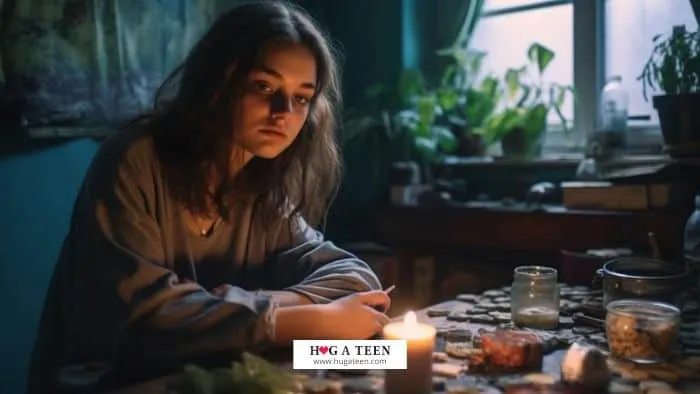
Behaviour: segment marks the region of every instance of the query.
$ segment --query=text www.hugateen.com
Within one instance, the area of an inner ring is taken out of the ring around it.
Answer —
[[[387,361],[384,359],[368,359],[346,358],[332,358],[328,359],[313,359],[313,365],[324,366],[334,365],[346,367],[354,365],[386,365]]]

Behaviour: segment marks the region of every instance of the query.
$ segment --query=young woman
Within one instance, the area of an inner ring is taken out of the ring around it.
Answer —
[[[155,365],[177,365],[221,352],[231,355],[276,344],[289,344],[292,339],[366,339],[377,333],[389,318],[377,309],[388,308],[390,302],[375,274],[365,263],[327,241],[312,227],[321,220],[338,183],[339,161],[335,137],[334,111],[339,101],[337,66],[326,39],[303,11],[277,2],[257,2],[237,7],[218,20],[158,93],[155,109],[103,144],[86,176],[75,206],[71,227],[52,280],[38,336],[30,379],[30,391],[38,392],[53,383],[56,372],[66,365],[91,361],[105,362],[119,370],[137,371]],[[166,93],[175,85],[175,95],[169,100]]]

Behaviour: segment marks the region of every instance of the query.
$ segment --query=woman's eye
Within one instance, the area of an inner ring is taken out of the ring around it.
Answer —
[[[272,87],[268,84],[264,82],[260,81],[256,81],[253,85],[256,90],[260,92],[270,94],[268,93],[273,93],[273,91]]]
[[[300,104],[305,105],[309,103],[310,102],[310,98],[303,96],[296,96],[295,99],[296,102]]]

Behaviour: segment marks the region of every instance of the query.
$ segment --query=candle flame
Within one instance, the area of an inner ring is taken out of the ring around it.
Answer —
[[[408,325],[415,326],[417,322],[416,314],[412,311],[408,311],[405,316],[404,319],[404,324]]]

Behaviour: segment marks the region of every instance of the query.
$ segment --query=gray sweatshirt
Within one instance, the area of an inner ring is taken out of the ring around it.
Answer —
[[[90,361],[104,362],[117,367],[128,364],[135,369],[154,363],[177,363],[219,352],[235,354],[243,350],[255,351],[271,344],[274,305],[269,297],[254,291],[260,289],[293,291],[307,296],[316,303],[325,303],[355,292],[382,289],[379,280],[367,264],[333,245],[298,217],[283,218],[275,228],[262,228],[255,219],[256,211],[254,202],[236,209],[228,220],[219,222],[206,237],[193,229],[183,207],[171,197],[162,174],[151,136],[145,131],[134,130],[121,133],[103,143],[87,174],[76,202],[70,228],[50,285],[34,351],[29,379],[29,393],[35,393],[50,387],[58,370],[65,365]]]

